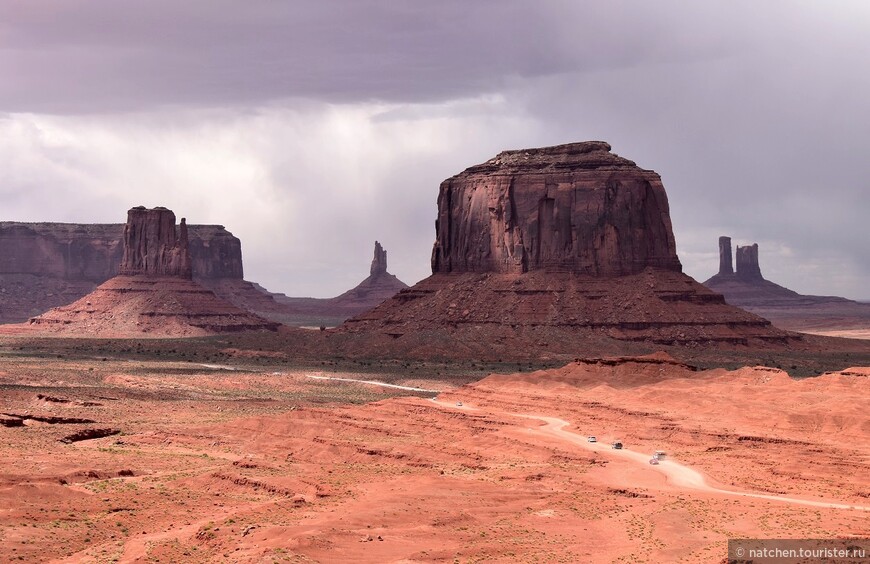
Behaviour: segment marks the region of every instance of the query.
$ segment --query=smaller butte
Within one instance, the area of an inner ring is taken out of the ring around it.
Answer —
[[[140,206],[129,210],[124,232],[124,251],[118,275],[101,284],[91,293],[68,305],[55,308],[30,320],[30,326],[35,329],[89,336],[114,337],[137,336],[171,337],[208,335],[218,333],[254,330],[276,330],[278,325],[237,307],[193,281],[187,229],[185,218],[177,227],[174,212],[162,207],[148,209]]]

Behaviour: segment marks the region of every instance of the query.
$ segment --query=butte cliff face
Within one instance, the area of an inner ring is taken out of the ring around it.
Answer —
[[[69,305],[58,307],[30,320],[30,325],[37,330],[68,333],[78,335],[119,337],[145,334],[162,337],[191,336],[242,330],[275,329],[277,325],[235,306],[192,280],[192,268],[189,250],[189,239],[185,219],[176,227],[174,213],[167,209],[137,207],[129,210],[124,232],[122,260],[118,268],[120,274],[103,283],[92,292]]]
[[[779,346],[795,337],[773,328],[767,320],[726,304],[723,298],[682,273],[669,216],[667,198],[659,175],[610,152],[610,145],[596,141],[536,149],[504,152],[443,182],[439,190],[436,235],[432,256],[432,276],[399,293],[376,308],[347,321],[335,337],[351,354],[366,350],[388,355],[505,358],[579,355],[590,346],[599,346],[602,339],[691,346],[712,343],[732,345],[759,344]]]
[[[176,229],[176,219],[173,211],[160,207],[150,209],[140,206],[129,210],[124,232],[124,251],[119,270],[120,275],[138,275],[175,276],[192,279],[192,270],[189,249],[189,240],[186,219],[182,218],[180,227]]]
[[[503,152],[485,163],[471,167],[442,183],[439,192],[435,243],[432,256],[432,273],[519,273],[541,270],[601,276],[619,276],[639,273],[649,266],[678,272],[681,268],[672,231],[667,198],[659,175],[610,152],[611,146],[601,140],[545,148]]]
[[[125,224],[80,224],[0,222],[0,275],[24,274],[98,283],[118,274],[123,255]],[[241,244],[238,238],[219,225],[188,225],[188,231],[192,273],[194,278],[243,278]]]

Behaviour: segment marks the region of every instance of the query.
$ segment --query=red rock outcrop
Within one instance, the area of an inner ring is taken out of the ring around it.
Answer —
[[[471,272],[518,273],[544,269],[596,276],[617,276],[640,273],[647,266],[681,272],[670,220],[667,197],[658,174],[610,152],[610,145],[600,140],[545,148],[503,152],[485,163],[471,167],[442,183],[439,194],[435,244],[432,257],[432,273],[458,273]]]
[[[719,239],[719,252],[720,258],[719,275],[730,275],[734,273],[732,255],[731,238],[726,236],[721,236]]]
[[[370,270],[370,275],[354,288],[330,300],[332,306],[344,310],[351,316],[369,310],[393,296],[398,292],[409,286],[387,271],[387,252],[376,240],[374,250],[374,256]]]
[[[119,275],[103,283],[92,292],[71,304],[55,308],[30,320],[30,325],[34,331],[82,336],[116,338],[135,337],[183,337],[202,336],[220,333],[256,330],[276,330],[278,325],[232,304],[192,280],[179,276]]]
[[[182,218],[180,226],[176,231],[176,219],[173,211],[160,207],[149,209],[139,206],[129,210],[124,233],[124,252],[119,270],[120,275],[134,275],[177,276],[190,279],[192,274],[186,219]]]
[[[37,330],[92,336],[119,337],[142,335],[165,337],[194,336],[233,331],[276,329],[278,325],[237,307],[192,280],[188,234],[185,219],[176,229],[174,213],[165,208],[148,209],[137,207],[130,210],[124,232],[124,250],[119,275],[106,281],[89,294],[68,305],[55,308],[30,320],[30,325]]]
[[[374,254],[370,269],[370,276],[375,277],[379,276],[387,272],[387,253],[378,241],[375,241]]]
[[[507,151],[440,184],[435,243],[432,256],[433,275],[368,312],[347,321],[335,337],[347,349],[368,348],[380,354],[466,356],[489,354],[505,357],[579,353],[603,338],[680,345],[705,343],[783,345],[796,337],[772,327],[768,321],[726,304],[723,298],[682,273],[670,222],[667,199],[659,175],[609,152],[610,145],[598,141],[538,149]]]
[[[223,226],[219,225],[189,225],[189,248],[193,277],[197,280],[244,280],[241,241]]]
[[[741,279],[746,280],[762,280],[763,278],[760,269],[758,257],[758,244],[756,243],[749,246],[738,246],[736,250],[736,276]]]

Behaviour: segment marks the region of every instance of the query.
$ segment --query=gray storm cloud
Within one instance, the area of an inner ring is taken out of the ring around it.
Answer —
[[[870,252],[864,227],[870,165],[864,155],[870,143],[870,76],[862,71],[870,57],[870,8],[865,2],[703,2],[451,1],[424,3],[360,0],[343,2],[115,1],[0,1],[0,204],[8,220],[119,221],[129,204],[167,205],[194,221],[223,223],[243,239],[248,278],[289,294],[335,295],[364,276],[372,240],[379,238],[390,250],[391,270],[410,283],[425,275],[439,181],[502,150],[588,139],[607,139],[617,152],[661,173],[669,194],[680,255],[688,273],[702,280],[716,271],[716,238],[721,234],[760,244],[764,274],[798,291],[870,298],[864,282],[870,274]]]

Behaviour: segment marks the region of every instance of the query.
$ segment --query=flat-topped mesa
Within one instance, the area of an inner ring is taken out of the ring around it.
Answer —
[[[371,277],[376,277],[386,273],[387,271],[387,253],[378,241],[375,241],[374,252],[374,257],[371,264],[370,271]]]
[[[736,250],[736,277],[743,280],[763,280],[759,265],[758,256],[758,244],[756,243],[749,246],[738,246]]]
[[[503,152],[485,163],[471,167],[442,183],[439,192],[435,242],[432,255],[432,273],[518,273],[543,270],[607,277],[635,274],[651,267],[680,272],[666,194],[659,175],[613,153],[609,144],[600,140],[549,147]]]
[[[726,236],[719,236],[719,252],[720,262],[718,274],[726,276],[734,274],[732,254],[731,238]]]
[[[175,215],[172,211],[162,207],[147,209],[143,205],[129,209],[124,233],[124,252],[119,271],[120,275],[138,275],[171,276],[191,279],[192,274],[187,225],[183,217],[180,226],[176,231]]]

